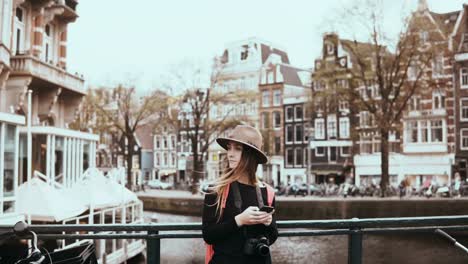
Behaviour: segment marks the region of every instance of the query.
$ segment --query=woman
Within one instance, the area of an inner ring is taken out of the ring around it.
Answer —
[[[209,263],[213,264],[222,263],[271,263],[271,257],[269,253],[269,246],[275,242],[278,235],[275,220],[273,216],[274,211],[268,213],[258,209],[263,205],[267,205],[268,198],[266,186],[260,183],[256,176],[257,165],[266,163],[268,159],[261,149],[263,142],[262,136],[258,130],[250,126],[244,125],[237,125],[228,138],[217,138],[217,143],[227,151],[228,165],[225,172],[210,189],[211,191],[205,195],[203,214],[203,237],[206,243],[213,245],[214,255]],[[271,206],[275,206],[274,199]],[[227,197],[223,200],[227,192]]]

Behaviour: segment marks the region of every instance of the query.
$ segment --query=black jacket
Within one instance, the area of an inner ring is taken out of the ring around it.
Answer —
[[[272,222],[268,227],[262,224],[246,226],[239,228],[236,223],[234,217],[240,213],[234,202],[233,193],[231,189],[227,198],[226,205],[222,216],[219,222],[217,221],[218,217],[216,213],[216,194],[205,194],[202,223],[203,221],[203,237],[206,243],[213,245],[215,253],[210,263],[214,264],[219,263],[259,263],[271,263],[271,256],[264,257],[245,255],[243,250],[246,239],[246,236],[250,238],[255,238],[259,236],[265,236],[269,241],[270,246],[276,241],[278,234],[274,214]],[[242,205],[241,212],[250,206],[258,206],[256,191],[254,186],[238,183],[240,193],[242,200]],[[266,188],[260,188],[264,202],[267,203],[267,193]],[[271,206],[275,206],[275,200]]]

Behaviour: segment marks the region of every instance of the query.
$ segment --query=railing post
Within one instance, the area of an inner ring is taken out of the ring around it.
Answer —
[[[147,238],[147,264],[159,264],[160,262],[160,239],[158,238]],[[155,230],[151,230],[147,232],[150,235],[158,235],[160,231]]]
[[[360,233],[360,227],[352,227],[350,230],[353,232],[349,235],[348,242],[348,264],[361,264],[362,262],[362,233]],[[353,220],[358,220],[358,218],[353,218]]]

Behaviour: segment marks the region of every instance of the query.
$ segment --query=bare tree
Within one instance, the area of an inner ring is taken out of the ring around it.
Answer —
[[[385,196],[389,181],[389,137],[390,133],[401,130],[402,124],[401,119],[410,99],[425,86],[426,75],[432,59],[432,49],[428,47],[421,47],[419,35],[414,32],[421,26],[417,19],[406,19],[396,41],[392,41],[384,29],[383,10],[383,2],[377,1],[364,0],[349,8],[344,9],[347,14],[345,24],[354,26],[357,22],[362,27],[355,27],[368,32],[366,43],[359,42],[356,38],[350,41],[340,41],[349,54],[353,66],[350,72],[352,76],[349,88],[342,88],[339,93],[346,96],[350,100],[357,111],[368,111],[374,121],[372,129],[381,139],[380,151],[381,155],[381,195]],[[354,19],[356,23],[349,23]]]
[[[245,91],[239,90],[227,93],[221,93],[215,90],[222,68],[222,66],[218,59],[215,59],[207,78],[207,75],[201,66],[194,64],[185,65],[176,69],[171,75],[173,80],[172,85],[177,85],[184,90],[176,105],[179,115],[172,114],[169,120],[179,131],[184,130],[186,133],[191,145],[191,155],[193,159],[193,172],[191,175],[191,188],[193,193],[198,191],[199,180],[204,178],[207,153],[210,145],[213,144],[216,138],[227,130],[244,121],[244,116],[233,116],[234,109],[230,109],[220,117],[215,119],[210,117],[213,107],[217,107],[228,104],[247,102],[257,96],[251,91]],[[187,116],[186,122],[180,122],[179,118],[181,113]],[[171,92],[175,89],[170,88]],[[203,82],[204,79],[209,81]],[[191,122],[187,121],[191,118]]]
[[[132,180],[131,174],[133,166],[133,156],[135,152],[136,141],[135,134],[136,130],[141,126],[155,121],[152,117],[156,114],[167,109],[168,95],[165,93],[157,90],[148,96],[137,98],[135,92],[135,88],[128,88],[120,85],[112,89],[103,88],[90,91],[84,100],[87,111],[83,111],[83,119],[80,125],[82,127],[87,125],[90,126],[100,133],[117,133],[125,139],[120,147],[123,151],[127,167],[127,182],[128,186],[133,187],[135,183]]]

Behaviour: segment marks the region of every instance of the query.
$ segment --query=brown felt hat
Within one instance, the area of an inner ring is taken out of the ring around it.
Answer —
[[[227,146],[229,141],[237,142],[247,146],[254,150],[255,155],[260,165],[268,162],[268,159],[264,152],[261,150],[263,143],[263,138],[260,132],[255,128],[251,126],[245,125],[237,125],[231,132],[228,137],[220,137],[216,139],[217,143],[222,147],[227,150]]]

